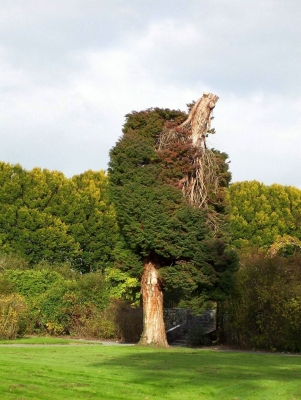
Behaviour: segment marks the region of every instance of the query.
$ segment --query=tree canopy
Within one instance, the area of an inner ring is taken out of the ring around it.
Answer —
[[[229,204],[231,212],[231,229],[232,243],[238,248],[242,248],[250,246],[256,246],[264,248],[268,248],[277,240],[285,235],[301,239],[301,190],[294,187],[275,184],[269,186],[255,181],[246,181],[231,184],[229,188]]]
[[[12,165],[5,163],[0,163],[0,203],[1,207],[0,222],[0,251],[7,253],[16,253],[25,258],[32,264],[42,261],[57,263],[68,261],[75,267],[83,272],[94,270],[103,270],[114,263],[114,250],[118,236],[118,231],[115,215],[107,195],[107,177],[103,171],[95,172],[89,171],[69,179],[59,172],[36,168],[30,171],[25,170],[19,165]]]

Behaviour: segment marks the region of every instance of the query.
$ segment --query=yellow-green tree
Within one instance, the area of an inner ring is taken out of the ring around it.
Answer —
[[[269,248],[275,241],[279,237],[287,235],[301,239],[301,190],[291,186],[285,186],[274,184],[270,186],[254,181],[246,181],[232,184],[229,189],[228,196],[231,214],[231,226],[232,244],[239,248],[254,246],[265,248]]]
[[[89,171],[69,179],[59,172],[36,168],[30,171],[25,170],[19,165],[12,165],[0,162],[0,251],[8,253],[16,253],[28,260],[32,264],[37,263],[44,260],[53,263],[68,261],[75,267],[83,272],[88,272],[92,270],[102,270],[113,265],[114,257],[113,253],[118,237],[118,233],[114,211],[107,197],[107,177],[103,171],[94,172]]]

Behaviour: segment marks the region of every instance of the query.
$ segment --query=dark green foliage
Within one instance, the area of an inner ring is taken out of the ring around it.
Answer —
[[[205,335],[204,331],[201,326],[193,326],[189,331],[187,337],[187,344],[190,346],[206,346],[211,345],[211,341],[208,335]]]
[[[185,202],[178,182],[191,166],[189,165],[191,148],[179,146],[163,153],[156,150],[158,137],[166,123],[173,125],[183,122],[187,115],[181,111],[161,110],[156,108],[127,115],[122,137],[110,153],[111,158],[109,169],[110,192],[115,206],[119,226],[127,247],[140,259],[140,268],[133,271],[137,277],[140,272],[143,260],[151,259],[160,270],[165,287],[177,305],[182,298],[190,298],[201,295],[207,298],[220,299],[231,284],[231,277],[237,261],[233,253],[225,253],[225,245],[220,238],[217,242],[213,237],[213,233],[207,222],[207,211],[199,208],[193,208]],[[220,162],[220,166],[222,186],[226,186],[230,177],[224,155],[217,152]],[[224,194],[221,193],[220,207],[219,211],[224,213]],[[219,231],[218,236],[224,236]]]
[[[245,256],[241,261],[241,266],[236,275],[236,282],[233,293],[227,302],[227,306],[225,310],[224,319],[228,341],[243,347],[250,347],[294,351],[301,351],[301,340],[300,336],[301,324],[300,318],[301,306],[301,256],[285,258],[279,256],[271,257],[266,257],[264,253],[254,253]]]

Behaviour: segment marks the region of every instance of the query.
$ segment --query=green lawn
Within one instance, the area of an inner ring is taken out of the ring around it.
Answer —
[[[81,340],[75,340],[62,338],[48,337],[44,336],[46,337],[25,337],[13,340],[0,340],[0,344],[4,344],[8,345],[15,344],[24,344],[28,345],[45,344],[81,344],[85,343],[86,344],[90,343],[89,341]]]
[[[243,400],[252,399],[285,399],[289,400],[301,399],[301,356],[283,356],[268,354],[254,354],[231,352],[219,352],[181,348],[165,350],[137,347],[127,347],[92,345],[83,344],[76,346],[65,345],[55,346],[51,345],[18,347],[9,345],[0,347],[0,399],[13,399],[17,400],[34,399],[42,400],[47,399],[85,399],[136,400],[168,399],[187,400],[202,399],[206,400],[215,399]]]

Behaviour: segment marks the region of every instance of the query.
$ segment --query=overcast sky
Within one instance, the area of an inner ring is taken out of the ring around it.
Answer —
[[[120,136],[125,114],[153,107],[162,107],[186,110],[186,104],[201,97],[205,90],[220,96],[214,112],[216,135],[210,137],[210,145],[229,154],[233,181],[256,180],[269,184],[276,183],[301,187],[301,0],[46,0],[0,0],[0,161],[18,163],[27,169],[38,167],[61,171],[68,177],[89,170],[107,169],[108,153]]]

